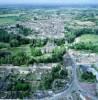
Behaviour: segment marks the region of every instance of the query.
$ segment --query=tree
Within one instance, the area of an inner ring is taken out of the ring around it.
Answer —
[[[42,76],[42,80],[40,85],[42,86],[40,87],[44,87],[46,89],[51,89],[52,87],[53,82],[57,79],[65,79],[66,76],[67,78],[68,72],[67,74],[67,69],[66,71],[60,68],[63,66],[60,64],[59,64],[55,67],[53,67],[51,72],[48,72]]]
[[[28,64],[29,60],[29,56],[26,56],[28,55],[24,52],[23,51],[19,52],[12,56],[12,63],[15,65],[21,65]]]
[[[10,36],[6,30],[2,29],[0,29],[0,42],[9,42],[10,38]]]
[[[36,17],[34,17],[34,20],[38,20],[38,18]]]
[[[65,44],[65,39],[56,39],[55,38],[54,43],[59,46]]]
[[[10,41],[10,45],[11,47],[15,47],[19,46],[19,44],[18,40],[14,39]]]
[[[63,68],[60,72],[60,78],[65,78],[69,75],[68,74],[67,70],[63,70]]]
[[[32,56],[36,57],[37,56],[41,56],[42,54],[41,49],[37,48],[31,48],[31,50]]]
[[[42,47],[47,44],[48,39],[33,39],[31,46],[36,47]]]
[[[84,80],[91,81],[96,79],[96,76],[93,75],[92,72],[86,72],[81,75],[81,76]]]
[[[15,85],[15,90],[20,91],[26,91],[30,89],[30,85],[27,83],[21,82],[17,82]]]
[[[9,44],[4,43],[0,43],[0,49],[5,48],[9,48]]]

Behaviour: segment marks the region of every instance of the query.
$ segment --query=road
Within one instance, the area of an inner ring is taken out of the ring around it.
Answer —
[[[67,88],[65,87],[61,92],[57,93],[56,92],[53,96],[49,97],[47,97],[39,100],[62,100],[66,97],[71,95],[71,93],[75,92],[84,96],[91,98],[91,100],[98,100],[98,98],[94,96],[93,97],[90,93],[89,95],[89,92],[82,89],[79,84],[77,73],[77,69],[78,67],[74,58],[70,51],[69,52],[68,50],[67,55],[72,67],[72,76],[71,81],[68,87]],[[3,84],[4,83],[1,83],[1,88]],[[65,56],[64,61],[66,58]]]
[[[93,100],[98,100],[98,98],[90,94],[86,91],[81,88],[79,84],[77,73],[77,65],[75,60],[73,56],[72,57],[72,53],[71,55],[69,50],[67,53],[70,59],[71,64],[72,68],[72,79],[71,83],[67,89],[66,88],[61,92],[56,94],[49,98],[48,97],[44,99],[41,100],[62,100],[62,97],[64,100],[64,98],[74,92],[78,93],[86,97],[92,98],[90,99]]]

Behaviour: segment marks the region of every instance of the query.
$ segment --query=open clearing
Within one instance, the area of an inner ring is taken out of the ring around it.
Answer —
[[[0,25],[5,24],[12,24],[16,23],[16,19],[9,17],[11,18],[0,18]]]
[[[16,17],[20,15],[21,14],[2,14],[1,16],[0,14],[0,18],[9,17],[14,17],[15,16]]]
[[[75,22],[77,25],[84,26],[92,26],[96,25],[94,22],[90,21],[85,21],[75,20]]]
[[[13,13],[9,14],[0,14],[0,18],[9,17],[20,17],[18,16],[22,15],[26,13]]]
[[[83,35],[76,39],[76,42],[78,38],[78,42],[83,42],[87,43],[90,42],[94,43],[98,43],[98,35],[90,34],[87,34]]]

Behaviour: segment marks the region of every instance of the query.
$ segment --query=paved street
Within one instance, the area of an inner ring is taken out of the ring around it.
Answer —
[[[68,88],[66,89],[65,87],[64,91],[60,92],[61,93],[56,94],[49,98],[43,99],[41,100],[61,100],[65,98],[67,96],[74,92],[81,94],[86,97],[92,98],[90,99],[93,100],[98,100],[98,98],[94,96],[93,96],[86,91],[82,89],[79,85],[78,79],[77,76],[77,66],[75,61],[72,55],[72,53],[71,55],[69,50],[68,52],[67,52],[71,62],[72,68],[72,81]]]

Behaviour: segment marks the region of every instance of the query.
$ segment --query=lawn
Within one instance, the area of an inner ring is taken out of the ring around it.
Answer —
[[[21,14],[2,14],[1,13],[0,18],[9,17],[13,17],[16,16],[17,17]]]
[[[12,18],[0,18],[0,25],[5,24],[12,24],[16,23],[16,19]]]
[[[80,35],[79,42],[83,42],[87,43],[90,42],[94,43],[98,43],[98,35],[90,34],[86,34],[81,36]]]
[[[98,35],[92,34],[85,34],[81,36],[75,39],[77,40],[75,41],[76,43],[71,46],[73,47],[70,47],[76,50],[83,50],[95,53],[98,53]]]
[[[21,45],[23,46],[10,48],[8,49],[12,51],[12,53],[23,52],[21,51],[27,52],[25,53],[29,56],[31,56],[31,51],[29,45]]]

